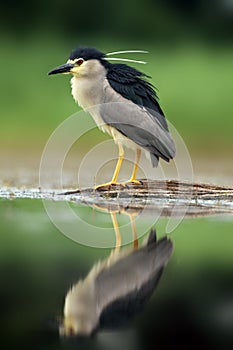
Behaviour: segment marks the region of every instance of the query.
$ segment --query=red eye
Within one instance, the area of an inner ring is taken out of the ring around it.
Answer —
[[[79,58],[76,62],[76,64],[80,66],[84,61],[84,59],[83,58]]]

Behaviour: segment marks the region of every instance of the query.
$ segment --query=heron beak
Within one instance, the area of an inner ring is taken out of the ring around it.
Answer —
[[[57,67],[49,72],[48,71],[48,75],[52,75],[60,73],[71,73],[71,69],[75,66],[73,65],[75,64],[68,63],[64,64],[60,66]]]

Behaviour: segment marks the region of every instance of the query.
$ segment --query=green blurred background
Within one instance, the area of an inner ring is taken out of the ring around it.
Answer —
[[[40,1],[32,2],[25,0],[20,2],[5,2],[1,4],[0,26],[1,53],[0,60],[1,78],[0,82],[1,94],[1,123],[0,134],[2,166],[17,167],[14,157],[30,164],[29,158],[34,158],[33,166],[38,166],[41,153],[48,138],[54,129],[66,118],[78,110],[70,94],[69,76],[48,77],[47,72],[54,67],[66,61],[71,50],[80,45],[94,46],[105,52],[127,49],[140,49],[149,50],[150,54],[145,57],[134,55],[134,58],[143,58],[150,63],[145,66],[136,66],[151,76],[154,84],[158,87],[161,104],[169,121],[174,125],[182,136],[191,154],[198,172],[201,167],[200,162],[212,161],[211,171],[224,160],[222,168],[227,172],[232,171],[229,160],[232,153],[233,101],[232,97],[233,85],[233,2],[229,0],[214,0],[210,2],[203,0],[155,0],[104,1],[90,2],[69,0],[65,1]]]

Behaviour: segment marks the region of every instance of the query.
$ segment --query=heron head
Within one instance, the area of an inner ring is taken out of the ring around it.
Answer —
[[[57,67],[49,72],[48,74],[51,75],[62,73],[65,74],[72,74],[77,77],[89,76],[98,75],[102,72],[106,63],[105,59],[105,54],[101,52],[94,48],[90,48],[80,47],[72,52],[66,64]]]

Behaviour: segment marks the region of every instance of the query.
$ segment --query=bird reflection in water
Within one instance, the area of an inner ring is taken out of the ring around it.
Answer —
[[[157,286],[163,272],[164,268],[168,262],[173,250],[173,245],[171,240],[165,237],[156,241],[156,230],[151,230],[146,243],[139,248],[137,246],[137,241],[134,236],[134,243],[132,247],[119,248],[120,238],[120,234],[115,214],[111,213],[116,234],[116,248],[112,250],[109,256],[105,259],[96,263],[85,278],[80,280],[72,286],[65,297],[64,312],[64,318],[60,325],[59,330],[60,336],[65,338],[78,337],[88,337],[94,334],[99,330],[108,328],[116,328],[124,324],[128,321],[143,308]]]

